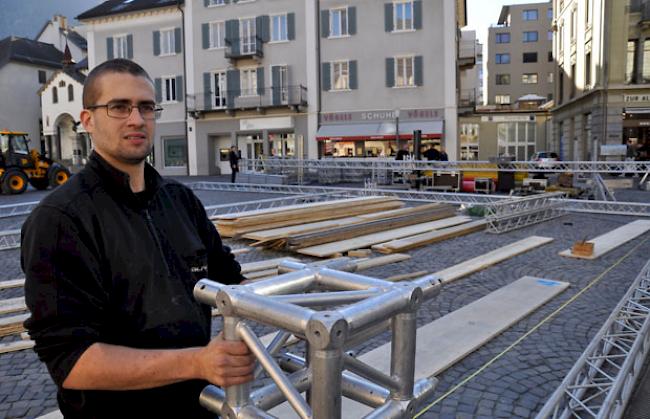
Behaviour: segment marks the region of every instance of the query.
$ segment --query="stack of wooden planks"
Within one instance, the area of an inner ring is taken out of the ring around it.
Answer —
[[[400,208],[405,205],[395,197],[370,197],[364,197],[312,203],[257,210],[217,216],[215,220],[215,224],[220,234],[225,237],[236,237],[249,232],[265,229],[290,226],[310,222],[320,221]]]

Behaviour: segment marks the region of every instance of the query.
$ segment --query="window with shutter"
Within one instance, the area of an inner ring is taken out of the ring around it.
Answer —
[[[330,13],[329,20],[330,24],[329,35],[330,38],[347,36],[349,35],[348,26],[348,11],[347,7],[342,8],[330,9]]]
[[[288,23],[287,14],[271,15],[271,42],[279,42],[288,41]]]
[[[257,84],[257,74],[258,76],[257,68],[249,68],[243,69],[240,72],[241,96],[254,96],[258,95]]]
[[[416,57],[410,56],[405,57],[395,57],[395,87],[411,87],[416,85],[415,80],[415,73],[414,58]]]
[[[393,3],[393,31],[409,31],[415,29],[414,24],[414,4],[413,0],[398,0]]]
[[[331,63],[332,73],[332,86],[331,90],[337,91],[350,89],[349,65],[349,61],[336,61]]]
[[[222,21],[209,22],[209,43],[208,45],[210,49],[216,49],[225,47],[224,38],[225,40],[225,23],[226,22]]]
[[[176,53],[175,38],[175,32],[173,28],[167,28],[169,29],[164,29],[160,31],[160,55],[163,56],[172,55]]]
[[[162,103],[172,103],[178,101],[177,94],[177,80],[176,76],[171,76],[167,77],[162,77]]]
[[[128,35],[120,35],[113,37],[113,58],[129,58],[128,53]]]

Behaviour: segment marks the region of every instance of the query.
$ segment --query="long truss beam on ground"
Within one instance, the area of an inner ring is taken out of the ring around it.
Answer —
[[[650,260],[642,270],[630,288],[580,358],[537,416],[537,419],[554,418],[621,418],[638,377],[647,354],[650,341]]]
[[[39,202],[30,202],[26,203],[14,204],[4,205],[0,205],[0,218],[4,218],[22,215],[28,215],[36,206]]]
[[[341,169],[354,170],[383,170],[402,171],[407,170],[460,171],[493,171],[516,172],[573,173],[598,173],[621,174],[626,173],[645,174],[650,172],[650,162],[624,161],[569,161],[547,162],[520,161],[514,162],[494,163],[487,161],[455,161],[397,160],[390,158],[353,158],[297,159],[267,158],[269,159],[242,159],[240,166],[245,170],[275,172],[301,170]]]

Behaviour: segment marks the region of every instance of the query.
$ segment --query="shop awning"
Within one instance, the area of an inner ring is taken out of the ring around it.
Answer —
[[[317,140],[348,141],[387,140],[392,140],[396,139],[396,125],[392,122],[379,122],[375,123],[353,124],[322,125],[317,132]],[[411,139],[414,130],[418,129],[422,131],[422,138],[441,138],[443,131],[443,121],[423,121],[419,122],[399,122],[399,134],[400,139]]]

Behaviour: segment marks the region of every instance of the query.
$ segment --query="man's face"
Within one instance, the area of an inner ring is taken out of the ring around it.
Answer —
[[[92,138],[94,147],[98,154],[118,169],[141,164],[152,151],[155,123],[154,119],[144,119],[137,108],[138,104],[155,104],[155,93],[152,85],[146,78],[132,75],[127,73],[109,73],[100,77],[97,81],[97,88],[100,93],[97,100],[93,105],[124,104],[133,106],[131,113],[127,118],[120,119],[109,116],[105,107],[82,111],[81,120],[85,128]]]

